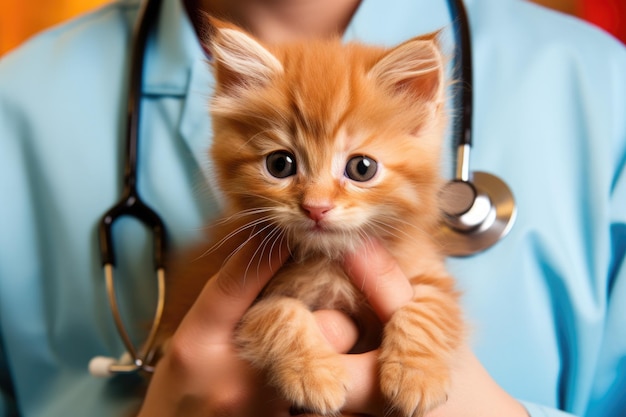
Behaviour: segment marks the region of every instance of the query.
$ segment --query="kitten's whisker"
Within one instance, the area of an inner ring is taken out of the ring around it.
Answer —
[[[394,411],[395,410],[391,407],[386,407],[384,413],[384,417],[391,417],[393,415]]]
[[[404,239],[415,240],[415,238],[409,234],[401,230],[386,223],[379,221],[374,221],[373,219],[371,226],[379,230],[400,240]],[[400,232],[403,236],[399,234],[394,232]]]
[[[383,217],[383,219],[372,219],[372,224],[377,224],[380,229],[391,233],[384,228],[395,230],[408,238],[408,240],[416,240],[415,236],[408,233],[404,230],[394,226],[388,222],[385,222]],[[389,219],[394,223],[401,223],[408,226],[413,229],[420,233],[421,235],[430,239],[433,237],[429,233],[418,225],[395,217],[385,216]],[[394,236],[400,238],[400,236],[394,234]]]
[[[397,217],[385,216],[387,218],[391,219],[392,221],[401,223],[415,229],[416,230],[420,232],[423,236],[427,237],[431,237],[431,234],[421,227],[418,224],[409,222],[401,218]]]
[[[234,230],[214,244],[211,248],[207,249],[200,257],[205,256],[218,249],[225,244],[228,240],[241,233],[249,229],[251,230],[250,235],[247,239],[232,252],[227,256],[223,263],[223,265],[227,261],[247,243],[250,239],[257,235],[254,231],[256,226],[260,224],[266,223],[271,224],[278,217],[274,216],[267,216],[255,220],[244,225]]]
[[[408,222],[398,218],[387,216],[392,222],[398,222],[406,225],[413,229],[417,232],[423,237],[429,240],[431,243],[440,248],[444,247],[442,243],[438,240],[435,233],[428,231],[421,227],[417,224]],[[415,236],[413,236],[401,229],[395,227],[381,220],[377,220],[375,221],[380,224],[377,227],[385,232],[395,236],[399,239],[401,239],[401,237],[390,232],[385,228],[392,228],[395,230],[400,232],[407,237],[409,241],[419,239]]]
[[[264,223],[270,223],[274,221],[274,220],[278,218],[277,216],[265,216],[253,220],[243,225],[232,231],[221,239],[211,248],[206,252],[209,253],[214,250],[223,245],[226,241],[230,239],[236,235],[248,229],[253,229],[258,225]]]
[[[201,258],[213,252],[221,247],[229,240],[233,237],[249,228],[254,227],[257,222],[261,222],[264,220],[257,220],[254,222],[248,223],[232,231],[228,234],[222,238],[200,255],[198,258]]]
[[[252,262],[259,252],[264,246],[262,243],[267,239],[267,235],[261,243],[257,248],[251,257],[245,270],[244,275],[244,283],[246,278],[248,276],[248,272]],[[258,235],[268,228],[273,226],[273,224],[269,223],[263,227],[252,236],[251,235],[250,239]],[[271,235],[274,231],[274,230],[269,234]],[[262,251],[261,254],[262,256]],[[258,274],[258,269],[257,272]]]
[[[275,228],[271,230],[269,234],[264,237],[257,250],[261,248],[261,252],[258,257],[257,270],[257,277],[259,276],[260,272],[261,263],[266,249],[269,241],[272,239],[275,234],[280,232],[278,228]],[[268,253],[268,260],[270,264],[270,270],[271,268],[271,249]]]
[[[247,192],[242,192],[238,194],[244,195],[247,197],[256,197],[260,199],[263,199],[276,204],[279,207],[283,205],[284,203],[280,201],[261,194],[251,193],[253,192],[245,191]]]
[[[266,208],[261,207],[257,208],[253,208],[240,211],[230,216],[221,219],[212,223],[215,225],[222,225],[232,221],[234,221],[247,216],[255,215],[270,212],[274,210],[270,208]]]
[[[271,270],[273,271],[272,260],[272,255],[274,252],[276,245],[280,238],[282,243],[282,238],[280,237],[284,234],[282,229],[278,228],[275,228],[274,231],[272,238],[271,244],[268,251],[268,261],[270,269]],[[269,239],[267,239],[267,241],[265,245],[270,244]],[[281,264],[282,266],[282,259],[279,260]]]
[[[214,222],[212,226],[222,225],[239,220],[247,216],[251,216],[250,217],[267,212],[271,212],[271,210],[262,210],[254,211],[250,210],[248,213],[240,214],[242,215],[236,214],[230,216]],[[263,217],[258,217],[253,220],[262,220],[270,216],[265,216]],[[246,226],[247,224],[242,225]]]
[[[364,227],[357,227],[359,228],[355,229],[354,233],[358,235],[360,239],[359,239],[363,246],[367,246],[371,240],[367,232]],[[364,293],[365,285],[365,280],[363,280],[360,287],[360,291]],[[353,250],[363,250],[362,248],[356,247],[354,247],[349,249]],[[365,263],[369,265],[369,261],[367,258],[368,256],[366,252],[366,258]],[[344,231],[345,234],[348,234],[348,231]]]
[[[255,224],[252,228],[252,232],[250,234],[247,239],[238,246],[227,256],[226,257],[222,264],[224,265],[226,263],[236,254],[260,233],[265,229],[262,229],[258,232],[254,232],[256,226]]]
[[[281,239],[285,241],[285,245],[287,249],[288,257],[289,258],[293,258],[294,252],[293,252],[291,244],[292,242],[290,241],[287,233],[283,233],[283,237]],[[282,240],[281,243],[282,245]]]
[[[286,243],[288,253],[290,258],[294,258],[294,253],[290,244],[292,241],[292,237],[291,239],[289,235],[291,232],[289,229],[285,234],[284,232],[283,238],[286,238],[287,244]]]
[[[367,232],[364,228],[361,227],[357,229],[357,233],[361,239],[360,238],[361,242],[364,242],[364,245],[370,244],[371,240],[370,234],[368,233]]]
[[[271,217],[271,216],[263,214],[266,213],[272,213],[272,210],[259,210],[254,212],[252,210],[251,212],[239,215],[234,215],[214,221],[212,225],[206,229],[210,234],[212,229],[213,229],[217,226],[223,226],[227,224],[239,221],[247,217],[252,217],[252,221],[260,220]],[[263,215],[264,216],[259,217],[259,215]],[[242,225],[246,226],[248,223]]]
[[[285,233],[283,232],[285,231],[280,228],[279,228],[274,229],[278,232],[278,234],[276,238],[273,242],[270,248],[268,257],[270,269],[273,270],[271,262],[271,255],[274,251],[274,249],[277,243],[279,248],[282,246]],[[280,260],[278,260],[282,263],[282,256]],[[279,243],[279,239],[280,237],[280,241]]]

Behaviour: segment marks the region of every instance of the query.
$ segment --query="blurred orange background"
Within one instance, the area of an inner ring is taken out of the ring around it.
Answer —
[[[103,4],[110,0],[18,0],[0,0],[0,55],[9,51],[37,32]],[[626,0],[533,0],[537,3],[568,13],[580,16],[606,28],[616,36],[626,40],[626,27],[625,23],[626,5]]]
[[[37,32],[108,2],[103,0],[0,0],[0,56],[14,48]]]

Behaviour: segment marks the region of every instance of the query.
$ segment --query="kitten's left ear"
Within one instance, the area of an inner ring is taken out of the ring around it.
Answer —
[[[438,103],[442,102],[444,98],[444,60],[437,39],[437,32],[412,39],[390,50],[369,70],[369,75],[379,82],[382,86],[396,93],[409,94],[413,99]]]
[[[209,25],[208,32],[209,39],[208,48],[213,58],[213,63],[219,90],[227,92],[232,92],[240,87],[264,85],[270,81],[274,76],[282,74],[283,67],[279,60],[256,40],[241,29],[234,25],[209,17],[208,21]]]

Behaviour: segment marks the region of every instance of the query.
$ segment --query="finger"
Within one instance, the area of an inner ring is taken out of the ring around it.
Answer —
[[[346,414],[367,415],[377,416],[384,415],[384,400],[379,388],[378,369],[378,351],[374,350],[361,354],[353,354],[343,355],[345,368],[351,376],[349,385],[347,388],[347,396],[345,405],[341,412]]]
[[[179,331],[189,328],[197,335],[201,335],[205,342],[219,342],[230,343],[232,332],[246,311],[254,301],[269,280],[285,261],[287,257],[287,250],[283,245],[265,236],[258,236],[251,239],[229,258],[219,272],[211,278],[205,286],[185,318]]]
[[[413,296],[413,289],[409,281],[397,263],[378,241],[370,239],[361,249],[347,255],[344,261],[344,269],[356,286],[362,290],[375,312],[383,323],[387,322],[393,313],[408,302]]]
[[[335,310],[319,310],[314,312],[314,316],[321,331],[324,336],[336,351],[342,353],[347,353],[356,343],[359,335],[357,327],[353,320],[343,313]]]

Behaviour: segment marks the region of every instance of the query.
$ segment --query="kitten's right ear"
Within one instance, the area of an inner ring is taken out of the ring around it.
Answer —
[[[234,25],[224,22],[212,17],[208,17],[208,48],[213,60],[218,92],[233,93],[242,88],[253,86],[266,85],[274,76],[282,74],[283,67],[279,60],[256,40],[241,29]]]

